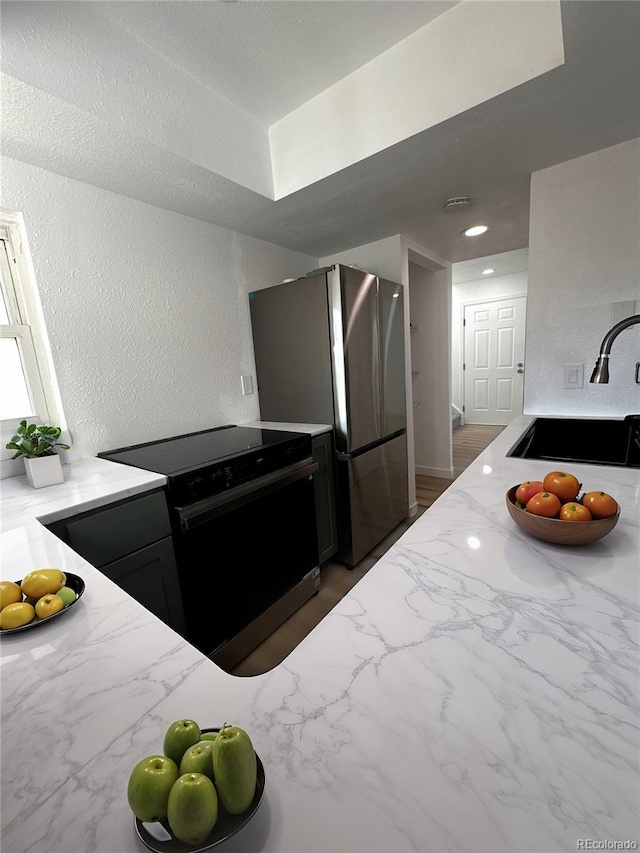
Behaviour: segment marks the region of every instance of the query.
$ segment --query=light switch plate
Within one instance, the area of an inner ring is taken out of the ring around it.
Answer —
[[[580,364],[565,364],[563,371],[563,389],[579,389],[583,388],[584,380],[584,363]]]
[[[253,381],[251,375],[246,375],[242,376],[241,375],[242,393],[244,395],[248,395],[253,394]]]
[[[611,327],[612,327],[622,320],[636,313],[636,302],[633,300],[629,301],[611,302]]]

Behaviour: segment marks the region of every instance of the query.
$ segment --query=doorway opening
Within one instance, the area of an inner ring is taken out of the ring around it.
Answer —
[[[505,426],[523,411],[524,383],[526,366],[525,351],[527,286],[528,282],[528,252],[527,248],[454,264],[452,270],[452,425],[475,424]]]

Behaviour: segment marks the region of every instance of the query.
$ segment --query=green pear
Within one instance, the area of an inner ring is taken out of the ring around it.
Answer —
[[[175,837],[188,844],[199,844],[207,838],[215,825],[218,815],[218,797],[212,781],[205,775],[198,773],[189,773],[180,776],[171,789],[168,800],[167,813],[168,822]]]
[[[200,773],[205,775],[213,781],[214,779],[213,773],[212,752],[214,744],[211,740],[202,740],[189,748],[184,754],[181,761],[179,771],[181,776],[188,773]]]
[[[197,723],[192,720],[184,719],[172,723],[165,734],[163,748],[164,754],[171,758],[179,767],[182,757],[187,749],[197,743],[200,739],[200,729]]]
[[[250,737],[243,729],[225,723],[220,730],[213,746],[213,768],[217,791],[221,801],[227,811],[232,814],[240,814],[248,809],[254,798],[257,780],[257,759]]]

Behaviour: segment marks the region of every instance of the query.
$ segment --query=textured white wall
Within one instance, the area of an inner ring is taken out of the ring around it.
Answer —
[[[451,320],[451,297],[450,270],[431,271],[409,262],[411,324],[417,329],[411,336],[411,356],[413,403],[413,425],[415,456],[415,469],[417,473],[443,477],[452,477],[451,422],[451,382],[449,353]]]
[[[319,259],[321,267],[339,263],[347,265],[355,264],[369,272],[383,278],[400,283],[402,274],[401,253],[401,240],[400,235],[396,235]]]
[[[101,450],[223,424],[255,420],[259,413],[257,395],[241,396],[240,374],[255,374],[247,292],[302,274],[318,265],[318,260],[210,224],[139,202],[3,157],[3,207],[23,213],[64,408],[76,456],[91,456]]]
[[[523,83],[562,64],[564,55],[559,1],[548,2],[460,3],[439,17],[273,124],[269,130],[275,197],[281,198]]]
[[[525,413],[617,417],[640,412],[640,386],[633,382],[634,364],[640,360],[640,325],[625,330],[614,342],[610,362],[610,384],[594,386],[588,382],[603,337],[610,327],[611,302],[636,300],[636,311],[640,314],[640,138],[537,172],[532,175],[525,389]],[[563,390],[563,364],[585,363],[585,388],[578,390]]]
[[[463,403],[463,386],[464,378],[462,369],[463,357],[463,333],[464,305],[468,303],[523,295],[527,294],[527,272],[519,272],[475,280],[452,286],[452,402],[460,411]]]

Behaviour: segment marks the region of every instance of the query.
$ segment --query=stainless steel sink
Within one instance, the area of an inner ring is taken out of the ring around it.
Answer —
[[[640,415],[629,415],[624,420],[545,418],[537,418],[534,422],[507,454],[508,457],[531,458],[566,463],[583,463],[636,468],[640,468]]]

